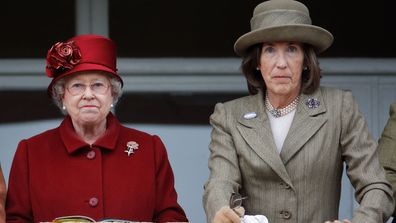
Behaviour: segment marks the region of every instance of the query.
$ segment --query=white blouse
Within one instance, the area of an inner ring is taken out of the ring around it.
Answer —
[[[272,132],[274,139],[275,144],[279,153],[281,152],[283,145],[284,142],[289,130],[295,114],[296,110],[295,108],[293,111],[283,116],[276,118],[267,110],[266,111],[269,119]]]

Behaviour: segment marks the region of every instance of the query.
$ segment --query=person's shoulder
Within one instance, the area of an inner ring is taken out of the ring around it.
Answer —
[[[349,112],[353,110],[358,110],[358,103],[351,90],[346,89],[342,89],[331,87],[320,87],[320,91],[322,96],[323,102],[329,112],[330,111],[340,114],[344,114],[345,112]]]
[[[48,150],[51,146],[48,145],[52,145],[59,143],[60,139],[59,133],[58,129],[59,127],[56,128],[50,129],[37,134],[30,137],[20,139],[19,143],[18,144],[18,150],[21,151],[27,149],[25,150],[44,151],[48,151]]]
[[[154,136],[154,135],[151,134],[134,128],[125,126],[126,125],[121,125],[121,132],[119,132],[123,135],[133,135],[142,138],[150,138]]]
[[[214,112],[212,115],[215,114],[222,116],[226,115],[227,116],[239,117],[242,114],[247,112],[248,111],[253,111],[257,110],[257,105],[258,101],[257,96],[258,98],[260,94],[255,94],[257,95],[251,95],[245,96],[231,100],[225,102],[221,102],[217,103],[215,107]]]
[[[340,95],[346,92],[350,92],[350,90],[336,88],[334,87],[322,86],[319,88],[319,92],[320,90],[322,94],[327,95]]]
[[[257,97],[259,97],[259,94],[254,94],[256,95],[249,95],[238,98],[221,103],[224,104],[225,107],[232,107],[230,108],[237,107],[243,107],[248,105],[252,103],[256,103],[254,102],[257,101]]]
[[[351,90],[345,89],[343,89],[331,87],[324,86],[326,87],[321,87],[319,88],[320,94],[324,97],[322,98],[330,103],[336,103],[344,101],[342,100],[353,101],[354,99],[354,98]]]
[[[54,138],[57,134],[58,136],[58,131],[59,127],[57,127],[55,128],[49,129],[38,134],[37,134],[25,139],[26,141],[33,142],[46,140]]]
[[[395,111],[396,111],[396,102],[394,102],[390,104],[390,108]]]

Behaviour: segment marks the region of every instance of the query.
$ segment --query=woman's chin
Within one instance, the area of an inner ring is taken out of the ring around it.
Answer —
[[[81,123],[90,124],[97,123],[100,118],[100,117],[99,113],[86,113],[82,114],[79,118]]]

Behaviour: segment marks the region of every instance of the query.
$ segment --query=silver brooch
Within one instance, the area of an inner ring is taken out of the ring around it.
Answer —
[[[243,116],[245,120],[246,119],[249,120],[257,117],[257,113],[255,112],[249,112],[247,114],[246,112]]]
[[[308,105],[308,108],[314,109],[312,108],[316,108],[320,106],[320,101],[318,99],[314,98],[309,98],[306,103],[307,107]]]
[[[275,117],[276,118],[278,118],[282,116],[282,112],[278,109],[274,109],[269,111],[271,115]]]
[[[132,155],[134,152],[134,151],[138,149],[139,144],[134,141],[130,141],[127,143],[127,147],[125,151],[124,152],[128,154],[128,156]]]

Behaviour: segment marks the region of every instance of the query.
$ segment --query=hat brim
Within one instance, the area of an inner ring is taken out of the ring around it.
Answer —
[[[121,86],[123,86],[123,82],[121,78],[115,71],[111,69],[106,66],[98,64],[88,63],[83,63],[76,65],[72,70],[65,72],[58,76],[52,79],[52,80],[47,89],[47,92],[50,97],[52,97],[52,91],[53,86],[56,82],[64,77],[69,76],[76,73],[86,71],[99,71],[106,72],[115,77],[118,78],[121,83]]]
[[[318,54],[324,51],[329,47],[330,47],[333,41],[333,37],[330,32],[320,27],[312,25],[284,25],[282,26],[277,26],[260,29],[255,30],[247,33],[238,38],[234,45],[234,49],[235,53],[241,56],[245,55],[246,51],[249,47],[259,43],[270,42],[288,41],[306,43],[312,45],[315,49]]]

